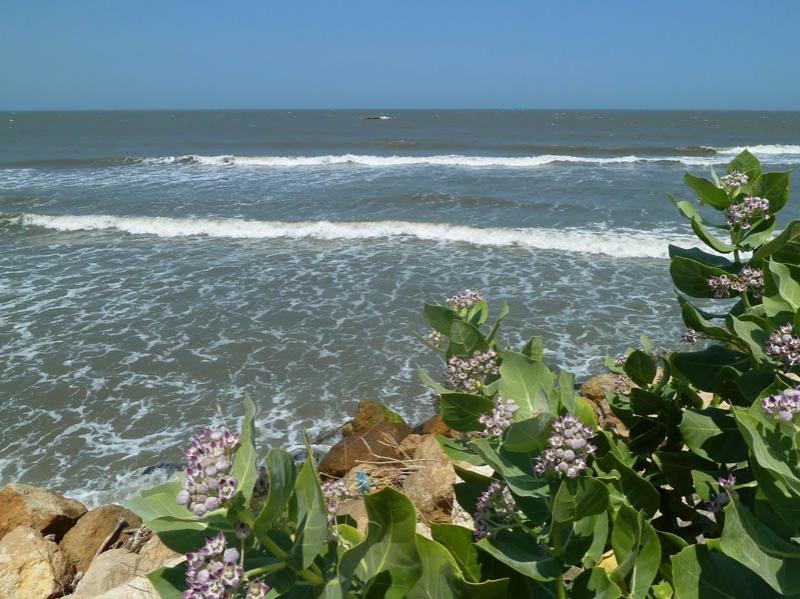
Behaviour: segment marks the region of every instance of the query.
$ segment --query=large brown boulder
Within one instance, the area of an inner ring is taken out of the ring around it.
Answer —
[[[74,597],[94,597],[126,582],[138,574],[142,574],[138,569],[139,556],[124,549],[112,549],[98,555],[92,562],[78,583],[75,590]]]
[[[403,457],[398,449],[399,443],[413,431],[399,416],[376,402],[362,401],[359,405],[354,419],[348,426],[344,437],[330,449],[320,462],[319,469],[321,473],[336,477],[341,477],[354,467],[363,462],[372,462],[398,460]]]
[[[454,431],[445,423],[441,414],[437,413],[424,422],[419,428],[419,432],[424,435],[445,435],[449,436],[453,434]]]
[[[77,572],[85,572],[101,544],[111,545],[122,536],[125,529],[134,528],[141,525],[141,519],[131,511],[119,505],[106,505],[91,510],[81,517],[77,522],[64,536],[59,545],[67,553]]]
[[[451,461],[443,451],[435,437],[431,435],[425,435],[419,440],[413,458],[413,464],[416,469],[403,483],[403,490],[416,507],[421,518],[428,522],[450,522],[454,501],[454,493],[453,486],[456,481],[456,475]]]
[[[61,596],[72,578],[73,572],[66,556],[54,542],[45,539],[38,530],[24,526],[19,526],[8,532],[0,542],[0,597],[32,599],[48,599]]]
[[[602,429],[615,431],[620,434],[627,435],[627,430],[623,423],[615,416],[605,396],[606,392],[628,393],[630,389],[630,380],[626,377],[611,373],[606,373],[591,377],[585,381],[579,390],[579,394],[590,402],[593,408],[598,424]]]
[[[86,507],[78,501],[66,498],[46,490],[20,483],[9,483],[0,490],[0,539],[18,526],[30,527],[46,535],[55,535],[55,541],[60,540],[64,535],[86,511]]]

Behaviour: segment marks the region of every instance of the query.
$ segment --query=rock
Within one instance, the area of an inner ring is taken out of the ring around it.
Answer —
[[[12,530],[19,526],[31,527],[45,535],[54,534],[56,541],[60,540],[64,535],[86,511],[85,506],[78,501],[66,498],[46,490],[20,483],[9,483],[0,490],[0,539]]]
[[[603,429],[616,431],[619,435],[627,435],[627,428],[613,413],[605,396],[605,392],[630,392],[630,381],[624,381],[621,387],[618,382],[618,375],[611,373],[606,373],[591,377],[580,386],[579,394],[591,403],[599,426]]]
[[[73,571],[66,556],[54,542],[45,540],[38,530],[24,526],[19,526],[6,533],[0,543],[0,597],[34,599],[46,599],[61,596],[65,588],[71,582]]]
[[[406,436],[399,445],[399,451],[409,458],[413,457],[421,440],[423,439],[423,435],[413,433]]]
[[[103,593],[94,596],[92,599],[160,599],[160,595],[146,576],[135,576],[126,582]]]
[[[340,516],[350,516],[355,522],[355,526],[362,535],[366,533],[368,522],[368,516],[365,505],[364,500],[359,498],[343,501],[339,506],[336,513]]]
[[[454,431],[445,423],[441,414],[437,413],[424,422],[419,428],[419,432],[424,435],[445,435],[450,436]]]
[[[76,587],[74,597],[95,597],[128,581],[138,574],[146,574],[138,569],[139,556],[124,549],[111,549],[100,554],[93,560]]]
[[[350,424],[350,433],[333,446],[319,463],[319,472],[336,477],[340,477],[362,462],[372,462],[384,460],[397,460],[403,458],[398,449],[399,443],[413,431],[398,415],[375,402],[361,401],[354,419]]]
[[[91,510],[81,517],[78,521],[64,536],[59,545],[67,553],[77,572],[85,572],[101,544],[107,541],[107,546],[124,537],[122,530],[141,526],[141,519],[132,512],[119,505],[106,505]]]
[[[138,553],[139,558],[138,565],[139,570],[147,573],[166,565],[176,563],[183,560],[184,556],[167,547],[159,538],[155,533],[142,546]]]
[[[450,522],[454,501],[454,495],[453,486],[456,480],[456,475],[450,460],[441,448],[437,440],[431,434],[421,438],[414,454],[413,463],[417,469],[403,482],[403,490],[415,505],[419,514],[425,521],[444,522]]]

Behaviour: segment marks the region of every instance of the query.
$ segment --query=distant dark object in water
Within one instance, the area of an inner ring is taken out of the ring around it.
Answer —
[[[340,434],[341,427],[332,427],[322,430],[313,440],[313,445],[321,445],[326,444],[332,441],[336,436]]]
[[[186,464],[182,462],[160,462],[153,465],[145,467],[142,472],[142,475],[148,475],[158,471],[162,471],[166,474],[171,474],[183,469]]]
[[[362,119],[365,120],[388,120],[393,118],[385,115],[369,115],[367,116],[363,116]]]

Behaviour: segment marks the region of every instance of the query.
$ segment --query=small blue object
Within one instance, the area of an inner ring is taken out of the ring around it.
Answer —
[[[366,493],[370,490],[373,485],[369,480],[367,474],[362,470],[357,470],[356,473],[357,480],[356,481],[356,488],[360,494]]]

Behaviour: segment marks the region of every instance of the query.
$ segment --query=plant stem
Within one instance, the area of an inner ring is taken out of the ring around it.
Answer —
[[[250,570],[244,573],[247,579],[264,574],[278,571],[286,567],[286,564],[282,562],[278,562]]]
[[[278,559],[285,560],[289,555],[265,534],[259,540],[264,547]],[[317,585],[323,584],[324,580],[321,575],[321,571],[319,575],[304,569],[295,571],[297,575],[311,583]],[[316,568],[318,573],[320,571],[314,564],[310,564],[312,568]]]
[[[746,308],[750,309],[752,307],[745,291],[741,295],[744,304]]]
[[[566,599],[566,593],[563,579],[563,575],[559,575],[556,581],[556,591],[558,599]]]

